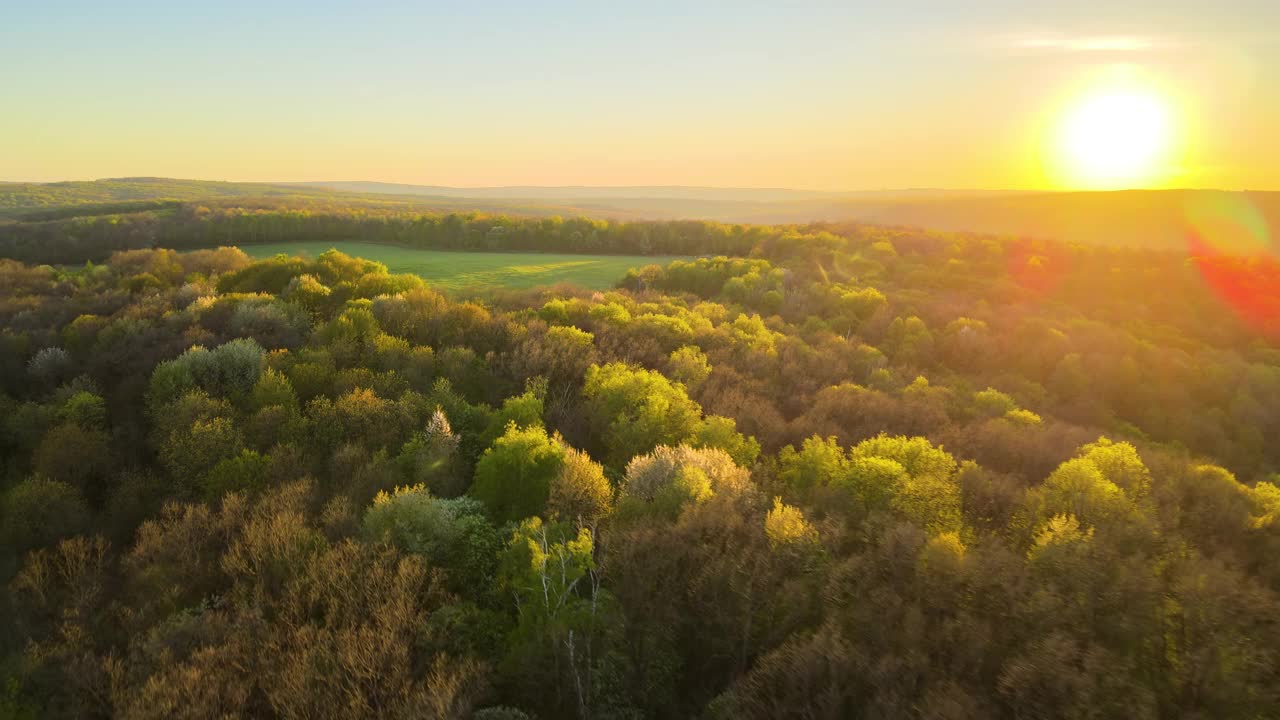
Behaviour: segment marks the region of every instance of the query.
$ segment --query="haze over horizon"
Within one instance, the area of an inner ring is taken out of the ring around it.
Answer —
[[[522,3],[490,2],[461,7],[380,3],[228,2],[214,10],[140,1],[104,6],[79,0],[58,0],[0,10],[0,76],[6,87],[6,113],[0,119],[0,178],[27,181],[144,176],[297,183],[355,177],[381,182],[471,187],[526,186],[691,186],[849,191],[910,188],[1095,189],[1127,187],[1280,188],[1280,97],[1274,92],[1280,47],[1269,28],[1280,22],[1280,6],[1256,0],[1235,0],[1218,6],[1145,0],[1114,7],[1049,8],[1001,1],[956,8],[937,0],[921,0],[886,8],[807,2],[781,8],[762,3],[707,3],[624,7],[565,1],[535,8]]]
[[[1238,188],[1183,185],[1159,187],[1087,188],[1028,188],[961,186],[905,186],[822,188],[775,185],[731,185],[664,183],[629,184],[583,184],[575,183],[553,184],[526,183],[514,184],[455,184],[430,182],[390,181],[373,178],[353,180],[318,179],[314,180],[260,179],[185,176],[181,177],[141,174],[97,177],[65,177],[42,179],[0,177],[0,184],[34,184],[85,183],[138,180],[269,185],[274,186],[309,186],[323,188],[336,188],[348,186],[379,186],[385,189],[371,192],[386,193],[397,187],[409,189],[455,191],[460,195],[468,191],[575,191],[681,190],[725,192],[766,192],[789,193],[809,197],[836,197],[848,195],[905,194],[915,193],[1005,195],[1084,193],[1122,193],[1140,191],[1217,191],[1233,193],[1280,193],[1280,188],[1242,187]],[[638,197],[624,194],[620,197]]]

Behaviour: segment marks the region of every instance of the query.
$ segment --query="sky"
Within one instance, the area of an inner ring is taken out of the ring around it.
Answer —
[[[1268,0],[1077,2],[910,0],[899,2],[659,2],[556,2],[226,1],[214,3],[77,0],[0,0],[0,179],[34,181],[150,176],[256,181],[365,180],[461,186],[532,185],[691,185],[849,190],[919,187],[1038,189],[1090,188],[1092,180],[1062,170],[1062,120],[1113,77],[1136,83],[1168,113],[1168,143],[1132,186],[1280,190],[1280,2]]]

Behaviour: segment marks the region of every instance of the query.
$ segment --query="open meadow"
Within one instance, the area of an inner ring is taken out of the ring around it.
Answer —
[[[666,265],[677,256],[593,255],[550,253],[513,253],[441,251],[416,249],[361,242],[292,242],[242,246],[242,250],[256,259],[268,258],[282,253],[313,258],[333,247],[347,254],[384,263],[392,273],[414,273],[435,286],[449,291],[490,287],[528,288],[565,282],[593,289],[610,289],[633,267],[654,264]]]

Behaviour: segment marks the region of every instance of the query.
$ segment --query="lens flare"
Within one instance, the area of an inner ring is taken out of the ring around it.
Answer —
[[[1191,196],[1184,208],[1184,216],[1196,242],[1212,253],[1253,256],[1274,254],[1266,219],[1245,194],[1222,192],[1200,192]]]
[[[1006,246],[1006,264],[1009,275],[1017,285],[1037,296],[1045,296],[1054,292],[1070,272],[1070,258],[1053,245],[1025,238],[1019,238]]]
[[[1198,194],[1186,207],[1185,217],[1189,228],[1188,250],[1206,285],[1246,323],[1267,336],[1280,338],[1280,264],[1266,219],[1243,194],[1233,193]]]

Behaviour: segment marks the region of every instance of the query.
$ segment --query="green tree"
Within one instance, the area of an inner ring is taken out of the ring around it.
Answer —
[[[777,546],[798,544],[800,545],[816,543],[817,539],[817,531],[806,519],[800,509],[783,503],[781,498],[775,498],[773,507],[765,516],[765,532],[771,544]]]
[[[1087,527],[1118,528],[1122,525],[1128,525],[1127,531],[1139,529],[1140,514],[1132,501],[1119,486],[1107,478],[1092,460],[1082,457],[1065,461],[1038,487],[1029,492],[1027,500],[1030,512],[1035,520],[1042,521],[1061,514],[1071,515]]]
[[[848,459],[834,437],[823,438],[814,436],[803,441],[798,451],[792,446],[785,446],[778,454],[779,478],[790,488],[802,493],[810,491],[814,488],[835,484],[848,473]]]
[[[453,430],[442,408],[437,407],[424,430],[415,434],[401,449],[397,461],[403,473],[413,485],[423,485],[439,496],[454,497],[464,493],[466,479],[463,474],[458,453],[460,438]]]
[[[566,452],[562,444],[550,438],[541,426],[521,428],[512,422],[507,429],[481,457],[477,465],[471,491],[473,496],[485,503],[495,520],[500,523],[515,521],[540,515],[545,512],[552,482],[563,466]]]
[[[90,514],[82,494],[70,484],[36,476],[18,483],[5,492],[0,503],[0,534],[4,547],[19,555],[31,549],[50,546],[56,541],[79,533],[89,526]]]
[[[517,427],[527,427],[542,426],[545,407],[546,381],[540,378],[530,382],[528,390],[520,395],[509,397],[504,400],[501,408],[491,416],[488,427],[481,437],[482,442],[490,444],[505,432],[508,426],[514,423]]]
[[[577,523],[579,527],[593,527],[611,511],[613,503],[613,488],[606,477],[602,466],[592,460],[588,453],[567,447],[561,468],[551,481],[549,491],[548,514],[551,519]]]
[[[549,696],[541,700],[545,706],[571,712],[582,718],[588,718],[594,695],[593,688],[595,656],[608,602],[596,573],[593,536],[589,528],[574,529],[566,524],[545,524],[540,518],[532,517],[520,523],[513,533],[501,560],[498,575],[500,586],[513,596],[518,612],[518,621],[504,665],[508,672],[520,669],[526,683],[529,678],[546,677],[551,684]]]
[[[107,425],[107,411],[104,399],[99,395],[86,391],[81,390],[73,394],[63,403],[60,413],[63,419],[87,430],[105,430]]]
[[[109,436],[101,430],[92,428],[87,429],[73,422],[68,422],[52,428],[40,442],[33,456],[33,465],[36,472],[46,477],[76,486],[89,497],[100,499],[103,491],[102,485],[113,466],[112,450]]]
[[[667,375],[691,389],[697,389],[711,374],[712,368],[705,353],[698,346],[682,346],[669,354],[667,362]]]
[[[251,392],[250,406],[255,411],[268,407],[277,406],[290,411],[297,411],[299,406],[297,396],[290,381],[284,374],[268,368],[261,375],[256,382]]]
[[[395,488],[391,493],[379,492],[364,515],[363,527],[367,536],[376,540],[392,542],[404,551],[424,555],[433,565],[446,569],[452,588],[471,597],[484,597],[495,573],[502,539],[485,515],[485,507],[475,499],[466,497],[447,499],[433,497],[422,485]]]
[[[207,419],[197,419],[188,426],[172,432],[159,448],[160,459],[173,478],[183,487],[194,489],[200,484],[204,475],[222,460],[237,456],[244,447],[243,436],[232,419],[225,417],[214,417]]]
[[[710,415],[698,424],[689,443],[694,448],[715,448],[723,450],[731,456],[735,463],[743,467],[752,467],[760,454],[760,444],[754,437],[746,436],[737,431],[736,420],[722,416]]]
[[[597,354],[593,334],[570,325],[557,325],[548,328],[543,332],[531,332],[517,350],[516,361],[524,377],[543,376],[553,385],[560,386],[579,381],[589,366],[596,362]]]
[[[676,447],[660,446],[650,453],[634,458],[627,466],[620,491],[619,510],[629,516],[655,515],[675,520],[686,507],[704,502],[718,493],[738,494],[751,487],[748,471],[736,465],[728,454],[721,450],[710,448],[696,449],[686,445]]]
[[[914,315],[906,318],[895,318],[886,331],[887,352],[898,361],[909,366],[920,366],[927,365],[932,361],[934,352],[934,338],[925,322]]]
[[[1093,463],[1107,480],[1117,485],[1131,497],[1136,499],[1147,495],[1151,485],[1151,475],[1134,446],[1126,442],[1115,443],[1107,438],[1103,437],[1079,449],[1079,456]]]
[[[898,476],[895,467],[882,463],[861,463],[858,468],[866,497],[878,495],[883,481],[896,475],[896,484],[891,488],[889,504],[892,509],[931,534],[958,532],[963,524],[960,488],[954,477],[958,467],[954,458],[942,448],[933,446],[926,438],[880,435],[858,444],[849,451],[854,461],[873,459],[889,460],[902,467],[904,474]]]
[[[659,445],[676,445],[692,437],[700,420],[701,408],[686,396],[683,386],[673,383],[660,373],[620,363],[612,363],[602,366],[593,366],[588,369],[583,391],[589,416],[596,427],[603,428],[602,440],[611,464],[619,467],[632,457],[645,453]]]
[[[244,449],[234,456],[221,459],[207,472],[202,482],[205,499],[215,501],[229,492],[258,491],[263,489],[269,468],[269,459],[252,450]]]
[[[974,405],[978,413],[986,417],[1001,417],[1019,408],[1011,396],[994,389],[990,388],[973,394]]]

